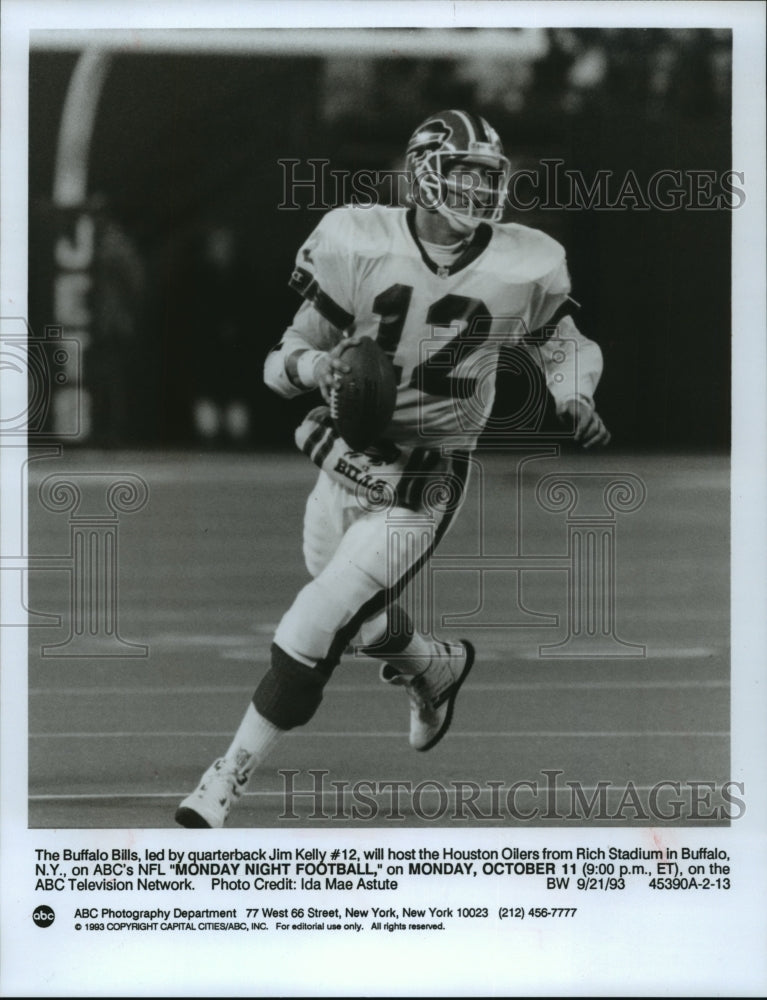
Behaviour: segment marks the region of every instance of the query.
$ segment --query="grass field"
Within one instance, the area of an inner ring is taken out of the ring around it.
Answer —
[[[538,825],[566,823],[560,816],[493,815],[488,788],[542,780],[543,770],[561,770],[560,783],[578,782],[587,790],[606,780],[613,806],[629,781],[644,795],[659,781],[693,781],[726,782],[729,777],[729,479],[726,459],[712,456],[627,456],[608,452],[528,460],[517,479],[514,454],[483,454],[463,512],[440,548],[432,581],[441,634],[473,640],[478,661],[459,698],[452,730],[430,754],[416,754],[407,747],[407,705],[402,693],[379,684],[375,661],[347,655],[337,669],[314,721],[287,737],[254,779],[229,825],[247,827],[343,825]],[[57,617],[29,630],[29,826],[47,828],[170,828],[176,803],[195,785],[203,769],[223,751],[267,662],[273,629],[306,577],[300,550],[301,519],[314,468],[299,455],[77,452],[30,463],[30,551],[38,567],[28,575],[30,609]],[[646,647],[644,656],[543,657],[538,648],[562,642],[568,632],[567,514],[544,510],[535,499],[536,483],[551,472],[589,473],[592,484],[623,472],[638,477],[647,490],[643,506],[615,517],[615,631],[624,642]],[[92,619],[91,656],[61,657],[72,626],[71,530],[84,510],[52,512],[40,503],[40,484],[51,475],[74,476],[96,491],[111,474],[140,476],[149,489],[145,507],[96,525],[97,504],[86,526],[91,533],[109,529],[120,542],[115,559],[117,628],[123,641],[146,647],[144,656],[106,656],[98,647],[100,624]],[[356,819],[331,783],[379,782],[397,780],[424,784],[420,811],[406,795],[394,820],[388,805]],[[295,770],[294,789],[313,786],[309,770],[324,770],[323,820],[308,797],[293,800],[298,819],[285,818],[285,769]],[[439,788],[454,789],[457,780],[481,784],[480,815],[440,810]],[[591,825],[661,825],[657,815],[647,819],[625,810],[619,820],[588,818]],[[480,551],[486,558],[524,554],[532,559],[525,571],[476,560]],[[528,786],[513,800],[525,814],[541,803]],[[550,557],[553,569],[533,566],[538,557]],[[695,825],[722,823],[702,812]]]

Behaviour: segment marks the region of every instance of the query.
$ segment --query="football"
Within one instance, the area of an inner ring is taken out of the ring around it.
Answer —
[[[388,426],[394,411],[397,387],[397,379],[392,363],[381,347],[373,339],[363,336],[360,340],[341,345],[338,355],[352,370],[341,376],[337,386],[331,391],[329,403],[332,418],[338,433],[354,450],[361,451],[373,444]]]

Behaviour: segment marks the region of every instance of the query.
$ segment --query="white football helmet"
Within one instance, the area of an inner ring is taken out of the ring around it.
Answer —
[[[485,119],[461,110],[446,110],[431,116],[416,129],[409,140],[406,153],[406,163],[411,176],[412,201],[430,211],[437,211],[448,219],[452,227],[464,232],[474,230],[482,221],[498,221],[502,216],[510,174],[510,164],[504,153],[499,136]]]

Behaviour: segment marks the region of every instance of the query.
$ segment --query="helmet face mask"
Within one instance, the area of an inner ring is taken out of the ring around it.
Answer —
[[[510,164],[504,154],[498,135],[485,120],[461,111],[451,110],[432,116],[415,131],[409,142],[407,150],[407,165],[411,174],[413,201],[428,211],[436,211],[448,220],[452,228],[463,234],[471,232],[483,221],[497,221],[501,218],[510,174]]]

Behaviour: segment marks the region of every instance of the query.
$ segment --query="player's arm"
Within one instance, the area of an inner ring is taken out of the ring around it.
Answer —
[[[344,210],[336,210],[327,214],[298,251],[295,267],[290,279],[290,286],[302,296],[304,301],[279,344],[267,357],[264,368],[264,382],[278,394],[288,398],[319,388],[326,398],[338,375],[348,370],[347,366],[336,357],[335,350],[343,339],[353,329],[354,317],[352,311],[353,270],[349,252],[348,219]]]
[[[340,343],[342,336],[341,332],[317,312],[309,302],[304,302],[299,309],[291,325],[285,332],[280,342],[267,356],[264,367],[264,380],[266,385],[276,393],[286,398],[291,398],[319,387],[325,393],[327,384],[334,375],[337,368],[345,370],[346,366],[335,360],[330,352]]]
[[[554,333],[548,339],[537,345],[548,388],[554,400],[557,414],[561,421],[572,428],[574,439],[586,448],[609,443],[610,435],[596,409],[594,395],[603,370],[603,356],[599,345],[582,334],[568,314],[557,323]]]
[[[610,435],[596,409],[594,395],[603,371],[603,356],[599,345],[580,332],[570,314],[576,305],[569,295],[569,275],[563,258],[548,282],[533,314],[533,333],[525,342],[525,346],[543,368],[547,387],[553,398],[559,420],[570,426],[575,440],[586,448],[609,443]]]

